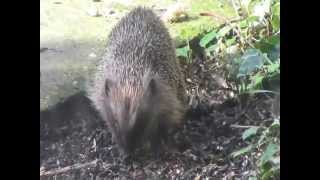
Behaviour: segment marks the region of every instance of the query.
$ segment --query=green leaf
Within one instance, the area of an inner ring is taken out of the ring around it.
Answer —
[[[250,24],[251,23],[258,22],[259,21],[259,17],[257,16],[250,16],[247,18],[247,22]]]
[[[260,158],[260,163],[261,165],[265,163],[266,162],[270,161],[274,154],[277,154],[275,153],[279,152],[280,148],[280,146],[276,144],[271,143],[271,144],[268,145],[268,146],[261,157]]]
[[[274,33],[275,32],[279,31],[280,27],[280,17],[278,16],[272,16],[271,23]]]
[[[279,16],[280,18],[280,2],[275,3],[272,7],[272,14],[276,16]]]
[[[280,55],[280,43],[279,43],[275,45],[271,50],[268,55],[268,56],[272,62],[274,62],[279,61]]]
[[[267,39],[267,42],[274,46],[278,44],[280,44],[280,36],[279,35],[275,35],[270,37]]]
[[[251,79],[251,83],[248,85],[248,89],[251,90],[259,88],[262,84],[263,79],[266,78],[260,73],[258,73],[256,74],[249,79]],[[250,93],[252,93],[251,91]]]
[[[261,172],[261,180],[279,179],[280,179],[280,165],[280,161],[279,162],[279,163],[275,164],[270,163],[266,163],[262,166],[259,167],[261,168],[259,168]],[[278,161],[279,159],[280,160],[280,157],[279,157]]]
[[[271,133],[273,137],[278,137],[279,134],[280,136],[280,123],[279,119],[275,119],[273,123],[271,124],[269,128],[269,132]]]
[[[257,69],[261,68],[263,66],[265,59],[265,58],[258,49],[250,49],[245,52],[245,54],[240,58],[242,59],[242,63],[240,64],[239,71],[237,77],[240,77],[248,75]]]
[[[217,34],[218,34],[219,37],[224,37],[232,28],[232,27],[228,25],[224,27],[219,30]]]
[[[278,166],[279,164],[280,166],[280,156],[277,156],[273,158],[272,161],[273,164]],[[276,169],[276,168],[275,167],[275,169]]]
[[[209,46],[206,50],[210,52],[216,50],[217,47],[218,49],[218,45],[216,44]]]
[[[276,50],[280,50],[280,37],[279,35],[276,35],[269,37],[265,39],[263,39],[255,44],[255,47],[261,51],[261,52],[265,53],[269,53],[273,50],[274,50],[275,47],[279,49]]]
[[[280,70],[280,63],[273,63],[269,65],[267,65],[267,71],[268,73],[272,73],[277,71]]]
[[[215,31],[213,31],[207,34],[200,40],[199,45],[202,47],[206,47],[206,45],[210,42],[215,38],[216,38],[217,34]]]
[[[228,47],[232,45],[236,42],[236,37],[233,37],[233,38],[226,40],[226,44]]]
[[[189,46],[184,46],[186,47],[178,48],[176,50],[176,54],[179,58],[179,56],[182,57],[188,58],[189,56],[188,57],[189,53],[189,50],[190,52]]]
[[[271,23],[274,31],[278,31],[280,28],[280,2],[275,3],[272,7],[272,16]]]
[[[265,171],[262,173],[261,179],[263,180],[267,180],[271,179],[271,177],[273,173],[272,169],[269,169]]]
[[[255,84],[260,84],[262,81],[264,77],[262,77],[264,76],[260,73],[257,74],[252,77],[252,81],[253,80]]]
[[[250,151],[253,147],[254,146],[250,145],[246,147],[232,153],[231,156],[235,158],[236,157],[240,155],[244,154]]]
[[[273,123],[272,123],[270,127],[279,127],[280,126],[280,122],[279,119],[275,119]]]
[[[257,180],[257,177],[250,176],[248,180]]]
[[[265,144],[267,136],[267,133],[268,129],[267,129],[263,131],[259,139],[257,144],[259,145],[257,146],[260,146],[264,144]]]
[[[247,20],[243,20],[239,22],[239,25],[241,29],[247,28],[248,27],[248,23]]]
[[[242,136],[242,139],[245,140],[250,137],[256,134],[258,129],[260,128],[258,127],[252,127],[250,128],[245,131],[244,132]]]

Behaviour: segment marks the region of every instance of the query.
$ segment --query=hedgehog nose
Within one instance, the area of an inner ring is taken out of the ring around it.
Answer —
[[[126,140],[124,136],[122,134],[120,138],[121,144],[123,147],[126,147]]]
[[[123,135],[121,135],[120,138],[120,144],[122,147],[122,148],[126,150],[128,145],[128,143],[126,137]]]
[[[128,153],[132,153],[133,149],[134,149],[133,146],[133,145],[129,138],[125,136],[123,136],[122,139],[122,143],[124,150]]]

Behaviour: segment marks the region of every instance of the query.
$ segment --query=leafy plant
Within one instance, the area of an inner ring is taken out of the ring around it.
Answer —
[[[206,50],[207,55],[215,59],[221,59],[220,63],[225,67],[227,76],[229,81],[234,83],[238,94],[247,93],[278,93],[273,91],[269,91],[265,84],[272,81],[277,80],[280,82],[280,0],[247,0],[241,1],[243,8],[246,12],[239,21],[233,22],[228,22],[223,26],[208,33],[203,36],[199,44],[202,47]],[[255,174],[248,179],[261,179],[265,180],[279,178],[280,170],[280,121],[274,118],[274,122],[269,127],[251,127],[244,131],[241,138],[248,143],[248,146],[242,148],[230,154],[234,158],[245,155],[251,156],[257,168]],[[225,50],[231,47],[236,47],[240,50],[238,54],[229,56],[229,52]]]
[[[189,42],[186,46],[179,48],[176,49],[176,55],[177,57],[181,57],[185,59],[187,63],[191,63],[192,61],[191,55],[192,51],[189,45]]]
[[[214,31],[211,32],[207,34],[200,40],[199,45],[204,48],[213,40],[217,37],[218,33]]]
[[[246,1],[240,1],[243,7],[247,12],[247,16],[243,17],[240,21],[227,23],[219,29],[216,29],[204,35],[200,41],[199,45],[205,49],[206,55],[218,59],[229,58],[227,49],[232,46],[236,47],[242,51],[242,55],[233,55],[233,59],[222,62],[226,68],[227,77],[236,84],[238,94],[245,93],[252,91],[267,88],[262,85],[274,78],[278,78],[280,73],[280,35],[279,31],[280,15],[280,4],[279,0],[248,0]],[[230,32],[233,36],[230,38]],[[233,45],[237,43],[237,47]]]
[[[252,127],[244,131],[242,136],[243,140],[248,141],[248,138],[251,137],[251,141],[250,141],[248,146],[242,148],[232,153],[231,156],[236,159],[239,155],[249,154],[256,159],[254,163],[258,166],[257,173],[263,179],[272,179],[272,177],[277,176],[280,172],[280,147],[279,134],[278,134],[280,126],[280,121],[274,118],[274,122],[268,127]],[[259,128],[260,129],[264,130],[260,133],[258,133]],[[256,153],[261,152],[263,153]]]
[[[244,140],[245,140],[252,136],[256,134],[259,128],[260,127],[252,127],[248,129],[243,133],[242,138]]]
[[[253,149],[253,146],[251,145],[248,146],[243,148],[239,150],[232,153],[231,156],[234,157],[234,158],[249,152]]]
[[[206,54],[210,59],[217,60],[220,65],[225,68],[225,75],[235,91],[239,94],[246,93],[272,93],[276,94],[280,92],[270,91],[266,84],[273,81],[280,82],[280,0],[239,0],[241,9],[245,11],[242,15],[236,10],[240,17],[240,19],[233,21],[228,21],[223,25],[200,36],[199,46],[204,48]],[[230,154],[233,158],[237,158],[246,155],[250,157],[255,165],[256,169],[250,176],[249,179],[261,179],[265,180],[279,178],[280,170],[280,120],[274,119],[272,124],[268,126],[254,126],[249,128],[243,132],[242,138],[248,145]],[[177,56],[187,59],[187,62],[191,63],[191,50],[189,44],[184,47],[177,49]]]
[[[249,49],[244,53],[240,59],[240,66],[238,70],[237,78],[240,78],[244,76],[249,75],[256,70],[261,68],[266,60],[264,56],[262,54],[258,49]]]

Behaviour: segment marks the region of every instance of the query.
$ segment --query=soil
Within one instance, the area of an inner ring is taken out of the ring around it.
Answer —
[[[148,153],[142,153],[131,158],[120,158],[116,145],[111,142],[111,135],[106,126],[83,93],[78,93],[51,109],[40,113],[40,172],[45,173],[53,172],[53,174],[42,175],[41,179],[69,180],[130,179],[193,179],[197,180],[204,179],[248,179],[249,173],[254,167],[247,155],[239,158],[231,158],[230,153],[248,145],[240,138],[244,130],[241,126],[256,125],[265,125],[271,122],[274,115],[272,111],[273,98],[266,95],[244,96],[236,96],[219,70],[219,64],[213,60],[205,61],[200,58],[195,58],[192,64],[184,65],[188,94],[190,102],[190,109],[186,117],[184,126],[175,139],[179,142],[179,151],[171,152],[162,152],[161,156],[157,158]]]

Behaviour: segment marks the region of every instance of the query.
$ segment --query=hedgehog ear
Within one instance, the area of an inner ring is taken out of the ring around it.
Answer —
[[[113,81],[109,80],[111,79],[107,79],[105,80],[104,91],[106,96],[108,96],[110,91],[110,88],[114,85]]]

